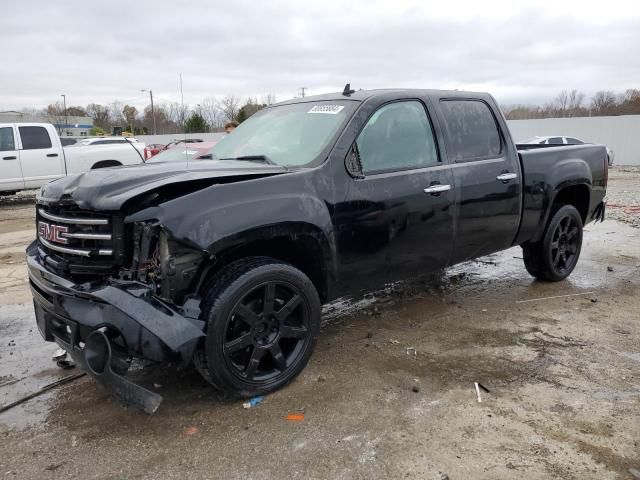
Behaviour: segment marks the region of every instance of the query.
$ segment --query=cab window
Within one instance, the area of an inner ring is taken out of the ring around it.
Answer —
[[[378,172],[427,167],[438,164],[438,157],[431,124],[424,107],[420,101],[407,101],[395,102],[384,106],[377,110],[368,121],[356,140],[360,160],[364,174]]]

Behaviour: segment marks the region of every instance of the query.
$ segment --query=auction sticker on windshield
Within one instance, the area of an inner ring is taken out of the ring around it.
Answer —
[[[316,105],[309,110],[308,113],[312,113],[333,114],[337,114],[345,107],[340,105]]]

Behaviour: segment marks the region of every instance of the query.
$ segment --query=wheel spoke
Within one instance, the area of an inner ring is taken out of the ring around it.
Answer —
[[[285,325],[280,326],[280,338],[290,338],[299,339],[304,338],[307,334],[307,329],[304,327],[297,327]]]
[[[281,322],[284,322],[291,314],[301,303],[302,299],[300,295],[295,294],[279,311],[275,313],[276,318]]]
[[[561,253],[559,249],[558,249],[554,255],[553,258],[553,263],[556,267],[559,263],[560,257],[561,257]]]
[[[578,233],[578,229],[577,227],[573,227],[572,229],[568,231],[567,235],[567,239],[570,240]]]
[[[559,248],[559,240],[556,240],[551,243],[551,248],[554,249],[554,250]]]
[[[237,351],[241,350],[247,347],[252,344],[252,337],[251,333],[245,333],[239,337],[229,342],[225,343],[224,348],[229,353],[233,353]]]
[[[241,304],[238,304],[235,309],[234,313],[238,314],[243,318],[245,322],[251,325],[255,324],[258,320],[258,315],[246,306]]]
[[[270,352],[274,360],[276,366],[278,370],[282,371],[286,370],[287,365],[286,364],[286,360],[278,343],[274,343],[269,349]]]
[[[253,379],[257,371],[259,365],[266,350],[263,348],[254,347],[254,348],[247,366],[244,373],[247,379]]]
[[[263,314],[265,317],[272,314],[274,310],[275,296],[275,291],[276,287],[275,283],[266,283],[264,294],[263,307]]]

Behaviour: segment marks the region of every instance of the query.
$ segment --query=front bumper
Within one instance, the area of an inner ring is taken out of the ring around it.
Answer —
[[[39,261],[40,255],[36,241],[27,248],[27,262],[38,330],[46,341],[54,341],[67,351],[78,364],[125,403],[138,406],[148,413],[156,412],[162,397],[129,381],[123,376],[128,368],[128,357],[135,357],[160,362],[187,363],[191,358],[198,341],[203,335],[204,322],[187,316],[152,296],[148,288],[140,284],[112,282],[93,287],[86,284],[78,285],[47,270]]]

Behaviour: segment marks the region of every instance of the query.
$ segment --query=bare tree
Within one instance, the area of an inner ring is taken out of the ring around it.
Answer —
[[[584,114],[582,105],[586,96],[582,93],[574,89],[569,93],[567,109],[568,109],[569,116],[579,116],[582,114]]]
[[[616,114],[617,101],[615,93],[611,91],[599,91],[592,97],[591,104],[591,108],[592,114],[599,115],[609,115]]]
[[[116,100],[110,104],[109,109],[110,122],[112,126],[122,126],[126,121],[122,115],[123,107],[122,102]]]
[[[86,108],[87,113],[93,120],[94,126],[101,128],[105,130],[109,130],[110,122],[109,108],[105,106],[93,103],[90,103]]]
[[[159,134],[170,133],[175,133],[177,130],[176,126],[170,119],[168,110],[166,106],[162,104],[154,106],[154,113],[156,125],[156,128]],[[153,118],[150,105],[148,105],[144,110],[142,121],[142,126],[148,130],[146,131],[152,131],[153,123]]]
[[[277,102],[275,94],[271,93],[267,93],[261,97],[261,103],[267,105],[271,105]]]
[[[122,114],[126,121],[129,127],[129,131],[133,134],[135,133],[134,128],[134,124],[138,111],[135,106],[125,105],[122,110]]]
[[[223,126],[224,122],[224,115],[216,99],[211,97],[206,97],[201,101],[200,106],[200,113],[210,127],[214,128],[218,128]]]
[[[188,115],[189,109],[188,105],[183,105],[178,102],[174,102],[168,105],[168,111],[170,120],[176,125],[176,133],[180,133],[184,131],[184,127],[186,119]]]
[[[223,113],[225,121],[235,121],[237,117],[240,107],[240,103],[241,101],[239,97],[234,95],[228,95],[221,99],[220,103],[220,107]]]
[[[57,102],[47,106],[45,112],[48,122],[54,124],[57,128],[59,136],[62,132],[62,128],[61,125],[65,124],[65,113],[63,104],[61,102]]]
[[[620,113],[629,115],[632,114],[640,114],[640,90],[636,89],[628,89],[621,95],[619,103],[620,109]]]
[[[557,110],[561,117],[566,115],[567,108],[569,104],[569,95],[565,89],[556,96],[554,100],[553,105]]]

